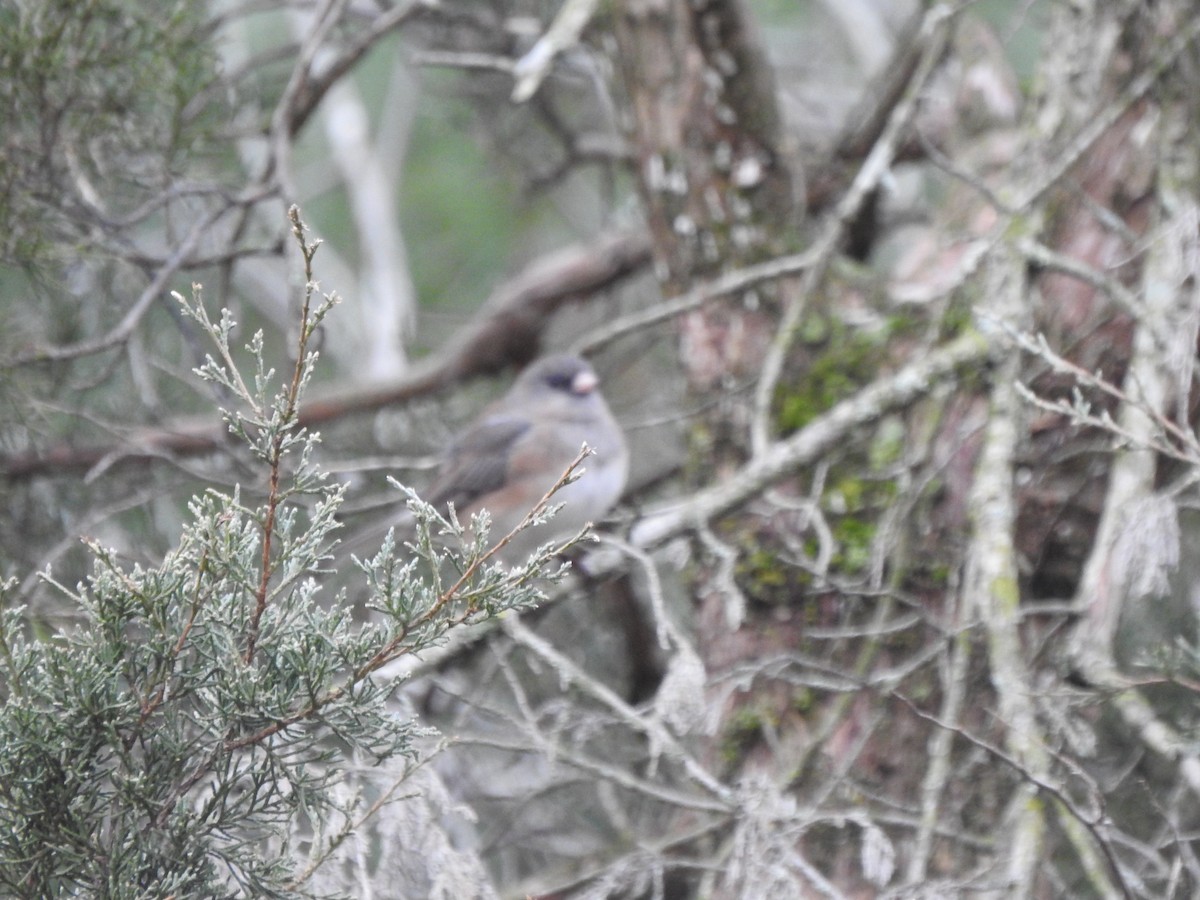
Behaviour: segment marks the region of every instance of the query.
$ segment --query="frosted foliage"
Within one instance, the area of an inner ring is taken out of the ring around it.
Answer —
[[[874,825],[868,823],[864,825],[861,854],[862,869],[865,877],[879,887],[886,886],[893,877],[895,870],[895,846],[883,831]]]
[[[648,854],[634,854],[611,866],[604,874],[579,894],[577,900],[611,900],[615,898],[648,896],[653,897],[662,897],[663,870],[660,859]]]
[[[438,776],[426,765],[406,774],[367,769],[348,774],[345,790],[361,792],[366,802],[374,802],[403,774],[404,783],[390,801],[364,823],[358,825],[328,861],[317,870],[310,885],[314,891],[371,900],[487,900],[497,897],[476,855],[457,845],[451,830],[467,831],[467,811],[455,805]]]
[[[677,733],[682,735],[701,731],[711,733],[711,724],[705,696],[706,672],[700,657],[689,647],[683,646],[673,656],[655,699],[655,707],[659,717]]]
[[[1131,503],[1113,546],[1112,564],[1117,583],[1124,586],[1130,599],[1165,594],[1169,589],[1169,577],[1178,565],[1180,550],[1180,530],[1176,505],[1171,498],[1160,494],[1156,494],[1137,499]]]
[[[1033,697],[1038,713],[1048,724],[1053,733],[1059,736],[1076,756],[1092,759],[1099,749],[1099,739],[1095,725],[1070,704],[1064,702],[1063,692],[1049,673],[1043,673],[1039,676]]]
[[[746,900],[787,900],[807,896],[806,884],[812,876],[824,882],[800,856],[796,848],[800,827],[794,799],[782,794],[765,778],[754,778],[743,785],[741,798],[745,813],[736,828],[725,881],[731,896]]]

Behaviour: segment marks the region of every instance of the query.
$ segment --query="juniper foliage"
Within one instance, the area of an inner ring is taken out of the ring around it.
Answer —
[[[336,301],[313,282],[312,261],[317,248],[293,208],[292,229],[304,257],[306,283],[294,369],[282,382],[266,363],[261,332],[247,343],[249,367],[239,367],[234,350],[235,321],[227,311],[214,322],[205,312],[199,285],[181,307],[214,340],[217,351],[197,372],[237,401],[220,415],[262,469],[262,483],[195,497],[179,544],[157,567],[126,566],[111,549],[90,542],[93,571],[73,589],[43,576],[80,606],[83,625],[42,640],[27,634],[20,608],[4,608],[0,625],[3,701],[0,707],[0,895],[16,897],[303,897],[314,859],[319,862],[345,835],[309,826],[327,846],[298,846],[299,823],[360,822],[370,811],[358,796],[339,789],[347,760],[415,758],[426,730],[389,703],[398,685],[380,672],[389,663],[437,644],[449,630],[538,602],[555,548],[546,547],[523,565],[507,569],[491,562],[486,519],[476,519],[470,532],[407,492],[416,527],[414,540],[400,545],[391,534],[373,558],[355,563],[370,595],[371,617],[352,616],[344,594],[325,596],[343,486],[330,481],[314,460],[319,436],[298,425],[298,411],[318,357],[308,342]]]

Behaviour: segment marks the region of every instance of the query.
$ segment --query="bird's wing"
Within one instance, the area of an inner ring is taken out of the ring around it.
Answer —
[[[480,422],[460,438],[452,447],[440,475],[426,493],[425,499],[438,508],[452,502],[460,512],[479,497],[503,488],[509,480],[509,470],[515,445],[533,427],[528,420],[509,417],[491,417]]]

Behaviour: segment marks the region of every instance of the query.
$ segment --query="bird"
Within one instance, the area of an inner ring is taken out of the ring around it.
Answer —
[[[546,528],[530,529],[515,537],[503,556],[516,559],[552,538],[569,536],[607,513],[618,501],[628,476],[629,454],[623,433],[600,391],[598,375],[587,361],[573,354],[552,354],[537,360],[524,369],[507,393],[490,407],[452,443],[431,486],[425,492],[425,500],[441,510],[452,504],[461,521],[486,508],[492,520],[491,538],[496,541],[511,531],[558,481],[585,444],[595,453],[582,464],[582,475],[556,493],[551,502],[564,505]]]
[[[508,566],[523,561],[534,549],[550,541],[570,537],[614,508],[624,489],[629,470],[629,451],[622,429],[603,398],[597,373],[584,358],[561,352],[539,358],[525,368],[502,397],[483,410],[479,417],[448,445],[432,482],[419,496],[445,514],[452,505],[458,520],[466,526],[474,514],[486,508],[491,518],[490,540],[493,545],[515,528],[564,474],[585,444],[594,452],[578,468],[579,479],[561,488],[549,502],[563,506],[547,524],[519,532],[495,557]]]

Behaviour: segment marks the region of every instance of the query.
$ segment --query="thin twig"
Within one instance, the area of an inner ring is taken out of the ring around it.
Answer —
[[[782,315],[774,338],[764,357],[755,391],[750,431],[751,454],[756,457],[765,453],[770,445],[771,410],[786,358],[796,338],[807,300],[820,284],[835,253],[842,242],[848,225],[888,172],[900,141],[916,113],[919,99],[943,55],[954,13],[942,4],[933,4],[924,15],[919,34],[925,45],[924,51],[902,98],[892,111],[883,132],[873,145],[854,180],[838,202],[810,251],[816,257],[806,269],[801,283],[790,297]]]

